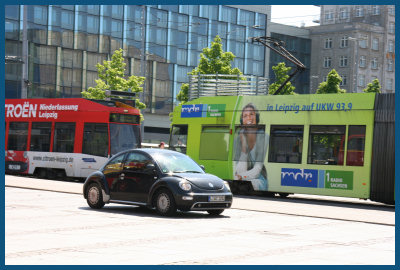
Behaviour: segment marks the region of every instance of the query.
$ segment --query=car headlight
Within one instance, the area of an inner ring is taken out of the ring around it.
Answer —
[[[191,189],[191,184],[187,181],[184,180],[184,181],[179,182],[179,186],[182,190],[186,191],[190,191]]]
[[[224,181],[225,186],[230,192],[230,187],[228,182],[226,181]]]

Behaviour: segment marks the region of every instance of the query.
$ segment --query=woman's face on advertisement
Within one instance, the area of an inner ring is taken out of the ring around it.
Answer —
[[[246,108],[243,112],[242,116],[243,124],[246,125],[256,125],[256,114],[254,110],[255,109],[250,108]]]

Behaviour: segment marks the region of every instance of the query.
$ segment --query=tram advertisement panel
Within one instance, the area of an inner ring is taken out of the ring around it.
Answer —
[[[340,196],[344,192],[359,192],[359,197],[368,192],[369,172],[370,164],[363,162],[370,159],[370,146],[366,147],[365,142],[366,131],[372,135],[373,118],[374,94],[345,94],[341,95],[333,94],[324,95],[268,96],[259,97],[245,96],[238,98],[234,123],[235,127],[233,135],[232,154],[232,180],[246,180],[251,182],[254,190],[292,193],[308,190],[307,193],[334,195]],[[354,143],[359,145],[356,151],[346,151],[353,143],[347,141],[348,136],[360,139]],[[351,134],[352,127],[362,127],[363,134]],[[353,152],[357,152],[358,161],[351,163],[348,153],[357,156]]]

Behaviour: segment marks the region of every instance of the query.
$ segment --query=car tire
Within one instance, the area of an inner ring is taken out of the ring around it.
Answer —
[[[94,209],[98,209],[102,208],[105,204],[103,200],[102,190],[99,184],[97,183],[94,183],[90,184],[86,191],[86,196],[88,205],[92,208]]]
[[[154,205],[158,214],[165,216],[171,216],[175,214],[177,209],[175,201],[173,196],[171,192],[167,189],[163,189],[158,192],[157,192],[155,197],[154,200]]]
[[[219,210],[215,209],[217,210],[208,210],[206,211],[210,214],[208,215],[216,216],[220,215],[224,210],[225,209],[217,209]]]

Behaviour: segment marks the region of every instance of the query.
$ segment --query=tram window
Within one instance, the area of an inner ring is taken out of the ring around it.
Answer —
[[[23,151],[27,150],[28,127],[28,122],[10,122],[9,126],[8,143],[8,150]]]
[[[55,123],[54,140],[53,152],[58,152],[73,153],[74,149],[75,127],[75,123]]]
[[[186,125],[174,125],[172,128],[169,145],[169,149],[171,149],[186,154],[187,137],[188,131],[188,126]]]
[[[301,162],[302,151],[303,141],[303,126],[271,126],[270,139],[269,162],[284,163],[289,163],[300,164]]]
[[[337,165],[343,165],[343,159],[339,159],[340,147],[341,142],[345,137],[345,126],[332,126],[323,125],[319,126],[311,126],[310,129],[309,145],[308,154],[308,164],[314,164]]]
[[[52,123],[48,122],[33,122],[32,125],[31,132],[30,151],[39,151],[48,152],[50,151],[51,133],[51,129]]]
[[[365,138],[366,126],[349,126],[347,144],[347,148],[346,165],[351,166],[363,166],[364,164],[364,158]]]
[[[229,146],[229,126],[203,126],[200,138],[200,143],[199,160],[228,160]]]
[[[108,156],[108,125],[105,123],[85,123],[84,126],[82,153],[91,155],[100,156]]]
[[[114,124],[110,124],[110,140],[111,148],[110,146],[111,156],[121,151],[136,148],[140,145],[140,128],[138,125],[120,124],[116,124],[112,123]]]

